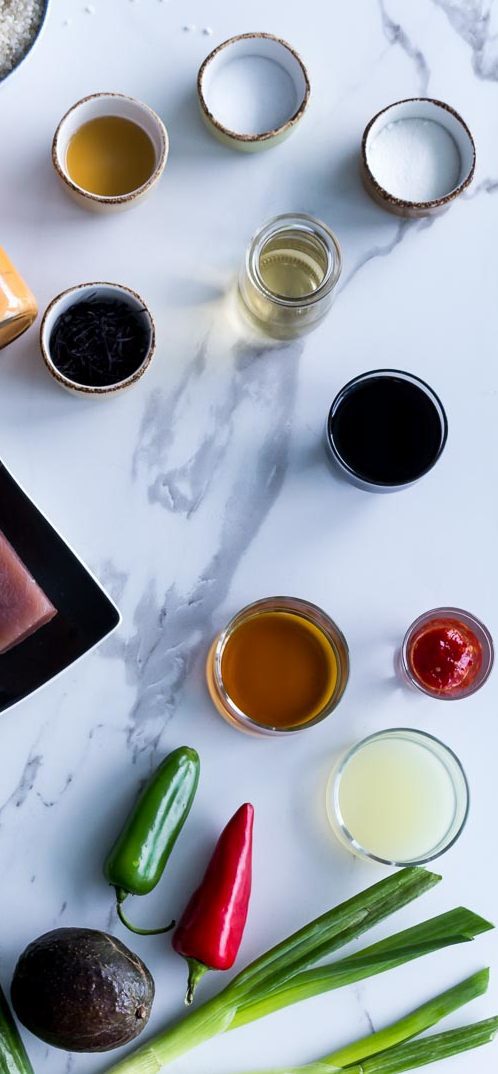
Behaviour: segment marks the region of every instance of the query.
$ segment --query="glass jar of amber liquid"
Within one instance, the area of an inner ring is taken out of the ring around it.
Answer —
[[[239,279],[239,292],[241,308],[252,325],[265,335],[279,340],[291,340],[311,331],[321,322],[330,309],[342,266],[341,251],[337,238],[324,223],[308,214],[287,213],[275,217],[257,232],[249,246]]]
[[[217,709],[226,720],[238,729],[254,735],[272,736],[302,730],[321,722],[335,709],[345,690],[349,672],[349,660],[347,643],[339,628],[320,608],[304,600],[290,597],[270,597],[243,608],[228,624],[214,641],[208,655],[206,672],[209,692]]]
[[[17,271],[4,250],[0,246],[0,349],[6,346],[31,326],[37,316],[37,303],[31,291]]]

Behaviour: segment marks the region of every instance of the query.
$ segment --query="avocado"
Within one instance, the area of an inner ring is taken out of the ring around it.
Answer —
[[[140,1034],[148,1021],[154,996],[154,981],[144,963],[115,937],[100,931],[83,928],[62,928],[44,934],[32,942],[20,957],[15,970],[11,990],[12,1002],[17,1016],[27,1029],[49,1044],[70,1051],[92,1052],[110,1050],[131,1041]]]

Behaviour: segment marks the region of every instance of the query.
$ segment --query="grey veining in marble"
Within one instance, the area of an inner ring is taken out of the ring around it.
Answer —
[[[249,406],[253,415],[252,434],[243,470],[227,483],[220,518],[218,545],[209,555],[190,591],[180,593],[174,581],[165,594],[158,593],[154,582],[150,582],[137,607],[134,619],[134,632],[122,649],[128,680],[136,686],[137,698],[130,714],[128,739],[134,751],[155,748],[178,704],[185,679],[205,638],[214,634],[214,614],[226,595],[239,561],[250,544],[279,493],[286,472],[289,440],[296,387],[297,363],[303,346],[299,343],[273,349],[237,343],[230,358],[234,370],[218,401],[210,406],[209,430],[186,464],[180,468],[168,469],[168,448],[174,435],[175,413],[185,393],[193,391],[194,403],[204,398],[203,376],[209,342],[203,343],[172,399],[156,393],[149,401],[133,463],[134,477],[147,481],[149,500],[167,510],[179,513],[190,523],[209,494],[211,486],[223,480],[223,459],[238,439],[241,408]]]
[[[400,47],[414,64],[417,76],[419,96],[427,96],[428,92],[430,76],[430,70],[423,51],[411,39],[402,25],[389,15],[388,0],[378,0],[382,21],[383,31],[389,43]]]
[[[2,822],[3,813],[11,809],[20,809],[34,788],[36,783],[38,773],[43,763],[43,755],[35,751],[36,747],[30,753],[23,768],[19,779],[14,789],[8,797],[0,806],[0,826]]]
[[[479,79],[494,81],[498,81],[498,27],[493,30],[492,21],[493,11],[496,10],[493,0],[433,0],[431,1],[445,13],[452,27],[471,49],[473,70]]]

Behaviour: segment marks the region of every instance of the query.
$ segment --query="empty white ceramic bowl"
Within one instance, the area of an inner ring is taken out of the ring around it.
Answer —
[[[293,131],[305,112],[310,97],[310,85],[307,70],[301,58],[287,42],[270,34],[262,33],[248,33],[233,37],[219,45],[206,57],[198,72],[197,89],[202,115],[210,131],[223,143],[238,150],[251,152],[277,145]]]
[[[94,398],[108,398],[135,385],[144,374],[150,365],[155,349],[155,325],[150,311],[139,294],[126,286],[113,283],[99,281],[75,286],[64,291],[54,298],[45,311],[40,328],[40,346],[43,359],[48,372],[61,387],[74,394]],[[149,329],[149,338],[148,349],[145,357],[129,377],[108,385],[98,386],[81,384],[67,377],[57,366],[52,359],[50,341],[53,328],[60,315],[76,303],[90,297],[95,294],[100,298],[118,298],[138,312],[145,311]]]
[[[84,208],[98,212],[113,212],[131,208],[147,196],[159,180],[164,170],[168,155],[169,143],[167,131],[161,119],[149,106],[137,100],[118,93],[98,93],[84,98],[73,105],[60,121],[54,136],[52,147],[52,162],[58,176],[68,193]],[[147,133],[153,144],[155,152],[155,163],[152,173],[146,182],[135,190],[116,196],[102,196],[86,190],[75,183],[68,172],[66,160],[68,146],[71,138],[84,123],[102,116],[118,116],[136,123]]]

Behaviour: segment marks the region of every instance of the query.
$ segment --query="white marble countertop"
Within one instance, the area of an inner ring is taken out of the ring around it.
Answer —
[[[498,675],[475,697],[449,707],[409,691],[394,678],[393,654],[407,626],[421,611],[447,602],[471,609],[498,635],[498,589],[496,578],[498,451],[496,332],[498,6],[479,0],[367,0],[345,3],[252,0],[247,10],[226,0],[93,0],[52,0],[45,34],[27,63],[0,88],[2,243],[44,306],[59,290],[82,281],[109,278],[141,291],[158,319],[159,345],[153,368],[135,390],[109,403],[77,401],[52,384],[41,363],[35,328],[0,355],[0,456],[116,598],[124,617],[119,633],[47,688],[0,718],[0,979],[7,987],[15,961],[27,942],[53,927],[72,924],[113,930],[143,956],[158,982],[152,1027],[180,1013],[185,968],[163,938],[135,940],[115,922],[112,896],[101,876],[101,862],[140,780],[165,753],[184,742],[198,747],[203,767],[197,804],[162,884],[134,914],[144,922],[180,909],[222,826],[241,801],[256,805],[255,876],[251,911],[239,965],[319,912],[383,875],[383,870],[356,861],[336,844],[324,816],[324,779],[338,749],[381,727],[412,724],[440,736],[460,755],[471,781],[472,811],[464,835],[439,863],[445,883],[392,921],[396,927],[462,903],[497,920],[496,781]],[[284,592],[310,598],[336,618],[351,645],[352,673],[346,696],[332,720],[289,740],[253,740],[224,725],[209,701],[203,678],[203,661],[212,635],[237,608],[261,596]],[[174,1067],[175,1074],[233,1074],[248,1067],[308,1061],[399,1014],[483,964],[495,968],[489,995],[473,1004],[468,1019],[498,1012],[498,933],[447,951],[361,985],[309,1001],[205,1046]],[[383,365],[405,368],[428,379],[445,402],[451,426],[447,450],[435,470],[410,490],[391,496],[371,496],[336,479],[325,458],[321,438],[326,411],[337,389],[354,374]],[[346,259],[340,293],[328,320],[303,343],[272,352],[244,346],[224,315],[223,296],[255,228],[274,213],[302,208],[324,218],[339,235]],[[398,98],[422,94],[444,99],[460,110],[477,138],[478,169],[471,191],[436,221],[402,222],[376,207],[361,189],[356,161],[362,129],[377,109]],[[135,94],[157,109],[169,128],[172,153],[157,194],[130,214],[104,219],[84,213],[65,196],[52,173],[48,148],[59,117],[78,97],[103,89]],[[293,43],[309,66],[314,96],[308,114],[293,138],[268,153],[246,158],[220,146],[200,124],[194,80],[200,61],[217,42],[247,29],[274,32]],[[113,1056],[66,1056],[25,1035],[37,1074],[98,1074]],[[498,1050],[492,1045],[470,1060],[472,1070],[493,1074]],[[464,1074],[471,1068],[465,1055],[432,1069]],[[213,974],[203,994],[222,985]]]

